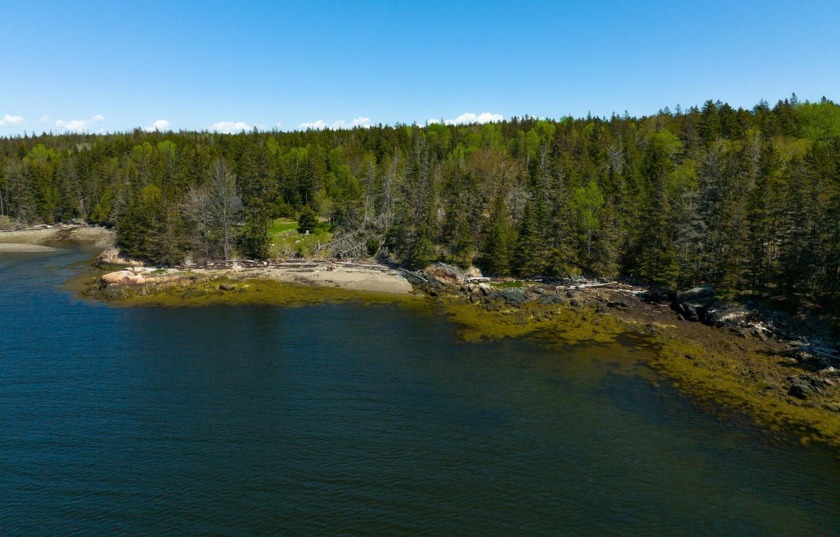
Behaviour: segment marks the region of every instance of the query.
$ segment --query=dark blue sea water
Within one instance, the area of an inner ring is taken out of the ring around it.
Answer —
[[[5,535],[522,535],[840,535],[840,464],[834,453],[772,438],[737,421],[718,419],[691,405],[665,384],[654,385],[651,373],[637,361],[647,351],[628,345],[592,345],[559,352],[528,340],[476,345],[456,342],[451,326],[440,316],[384,306],[330,305],[293,309],[261,307],[211,307],[200,309],[115,308],[76,300],[60,284],[84,267],[90,253],[70,246],[53,254],[0,254],[0,534]]]

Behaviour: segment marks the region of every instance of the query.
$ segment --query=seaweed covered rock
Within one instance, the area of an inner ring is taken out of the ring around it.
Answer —
[[[819,395],[823,393],[824,383],[822,379],[815,378],[808,375],[801,375],[796,377],[787,377],[790,384],[788,395],[801,399],[806,399],[813,395]]]
[[[525,304],[529,300],[521,289],[503,289],[489,294],[486,298],[486,302],[491,303],[502,303],[510,307],[514,307],[518,308]]]

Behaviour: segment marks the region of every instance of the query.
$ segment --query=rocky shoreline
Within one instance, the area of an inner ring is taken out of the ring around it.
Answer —
[[[440,263],[415,272],[369,260],[320,260],[232,261],[168,268],[147,267],[120,257],[117,251],[107,248],[98,259],[100,274],[85,281],[83,295],[118,305],[280,304],[295,305],[348,300],[425,303],[444,310],[459,327],[461,339],[474,340],[533,335],[566,344],[613,340],[627,334],[639,336],[658,350],[649,365],[698,402],[714,410],[730,409],[742,412],[771,429],[795,430],[803,442],[818,441],[840,449],[840,353],[834,344],[811,333],[788,316],[743,304],[734,306],[719,300],[710,286],[704,286],[678,293],[616,281],[610,282],[579,280],[523,281],[484,278],[476,271],[465,271]],[[111,231],[81,225],[0,233],[0,244],[48,246],[62,240],[92,241],[104,249],[112,243]]]
[[[470,339],[531,335],[573,343],[615,339],[624,334],[637,334],[657,347],[656,357],[649,365],[699,403],[713,410],[738,410],[770,428],[794,429],[804,444],[815,440],[840,448],[840,352],[830,341],[816,336],[787,315],[746,305],[732,305],[720,300],[709,285],[677,293],[627,283],[572,280],[517,282],[487,280],[439,263],[417,275],[416,286],[423,289],[431,299],[446,306],[455,321],[465,325],[464,335]]]

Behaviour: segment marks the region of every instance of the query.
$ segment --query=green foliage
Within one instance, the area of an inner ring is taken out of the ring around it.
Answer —
[[[298,226],[297,222],[295,221],[284,219],[277,219],[271,223],[268,232],[270,236],[273,236],[286,231],[296,230]]]
[[[298,221],[297,232],[304,234],[308,234],[313,232],[318,224],[317,214],[309,207],[304,207],[299,216]]]
[[[518,276],[527,278],[544,275],[547,267],[547,245],[543,237],[543,222],[545,215],[541,202],[529,202],[525,208],[525,212],[520,227],[516,244],[513,255],[513,272]]]
[[[482,247],[482,254],[479,260],[479,265],[484,274],[501,277],[510,275],[514,249],[516,242],[516,232],[509,212],[502,198],[497,198],[494,209],[484,243]]]
[[[139,196],[126,208],[117,225],[116,244],[129,257],[157,265],[174,265],[183,263],[188,247],[188,242],[184,220],[175,206],[166,204],[161,195],[160,189],[152,184],[143,188]]]
[[[711,282],[724,293],[751,293],[766,299],[819,306],[833,316],[840,310],[840,107],[826,99],[818,103],[800,103],[793,96],[774,105],[763,102],[748,111],[715,100],[674,114],[667,111],[648,117],[535,119],[528,117],[484,125],[383,126],[346,131],[254,132],[243,135],[135,131],[102,136],[81,134],[0,139],[0,214],[17,223],[58,223],[79,218],[116,227],[119,244],[130,255],[159,264],[180,263],[188,252],[196,259],[298,255],[384,255],[415,269],[441,259],[464,266],[477,262],[487,274],[555,277],[581,273],[605,277],[628,276],[679,287]]]
[[[269,223],[268,219],[260,215],[254,216],[249,215],[241,231],[241,249],[244,256],[253,259],[267,259],[270,255],[270,239],[268,231]]]
[[[807,103],[799,105],[796,109],[796,115],[801,135],[805,138],[812,140],[822,140],[833,138],[840,137],[840,106],[827,100],[820,103]]]

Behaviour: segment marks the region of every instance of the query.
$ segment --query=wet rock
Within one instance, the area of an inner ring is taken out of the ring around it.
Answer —
[[[754,326],[750,331],[750,335],[765,342],[768,338],[769,332],[764,329],[760,327]]]
[[[729,333],[742,338],[746,338],[748,333],[744,330],[740,328],[736,327],[729,327],[728,332],[729,330]]]
[[[676,298],[676,294],[671,290],[660,288],[651,288],[639,295],[639,298],[644,302],[653,304],[657,304],[673,302]]]
[[[535,289],[528,289],[524,291],[525,298],[529,301],[535,301],[539,299],[542,295],[534,290]]]
[[[218,288],[223,291],[232,291],[236,289],[235,285],[229,284],[219,284]]]
[[[719,327],[727,326],[734,327],[745,327],[749,325],[750,312],[745,307],[730,307],[720,304],[714,304],[705,310],[703,321],[707,324]]]
[[[684,303],[687,302],[709,302],[714,299],[715,295],[714,286],[707,284],[690,289],[682,292],[677,295],[677,300]]]
[[[486,298],[488,302],[500,302],[512,307],[520,307],[527,302],[527,298],[522,290],[514,289],[503,289],[492,293]]]
[[[543,305],[561,305],[565,303],[564,299],[558,296],[554,295],[542,295],[537,299],[537,303]]]
[[[698,306],[695,304],[689,304],[678,302],[674,302],[671,307],[677,312],[677,314],[687,321],[694,322],[698,322],[702,319],[698,310]]]
[[[813,395],[818,395],[823,393],[823,388],[824,384],[822,379],[815,378],[807,375],[801,375],[797,377],[788,377],[788,381],[791,383],[788,391],[788,395],[804,400]]]

